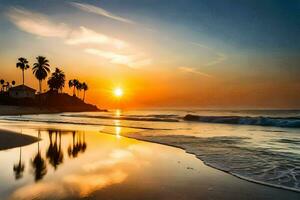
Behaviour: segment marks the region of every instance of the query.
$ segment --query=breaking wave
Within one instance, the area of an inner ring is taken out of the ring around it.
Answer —
[[[203,138],[197,137],[180,135],[162,136],[154,136],[136,133],[132,134],[125,134],[126,137],[167,145],[183,149],[188,153],[193,154],[207,165],[223,171],[245,180],[279,188],[291,190],[296,192],[300,192],[300,158],[297,154],[286,152],[277,152],[267,148],[258,148],[249,146],[248,143],[249,138],[245,137],[238,137],[232,136]],[[292,141],[281,141],[290,143]]]
[[[203,116],[187,114],[183,119],[186,121],[202,122],[211,123],[235,124],[242,125],[248,125],[269,126],[279,127],[296,128],[300,128],[300,118],[298,117],[288,117],[284,118],[278,117],[265,117],[261,116],[257,117],[237,116]]]
[[[80,115],[63,115],[61,116],[72,117],[77,117],[82,118],[82,117],[86,118],[103,119],[108,119],[121,120],[140,121],[152,121],[173,122],[179,122],[180,120],[178,115],[171,115],[173,114],[167,115],[134,115],[116,116],[112,116],[96,115],[98,116],[90,115],[84,115],[78,114]]]

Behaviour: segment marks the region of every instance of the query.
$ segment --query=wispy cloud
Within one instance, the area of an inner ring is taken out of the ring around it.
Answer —
[[[120,64],[128,65],[132,60],[130,55],[126,55],[118,54],[114,52],[101,50],[99,49],[90,48],[83,50],[87,53],[99,56],[104,58],[110,60],[111,63]]]
[[[152,59],[148,58],[143,58],[141,59],[136,60],[133,62],[129,63],[129,66],[132,68],[139,68],[153,64],[152,63]]]
[[[42,14],[34,12],[32,12],[22,8],[17,8],[13,7],[8,11],[7,15],[12,23],[13,23],[19,28],[23,31],[36,35],[46,37],[58,37],[63,38],[67,36],[70,31],[70,30],[66,24],[62,23],[56,23],[51,20],[46,16]]]
[[[195,42],[190,42],[191,45],[192,43],[192,45],[200,47],[206,49],[211,50],[209,47],[203,44]]]
[[[199,71],[194,68],[183,66],[182,67],[178,67],[179,70],[190,73],[197,74],[202,76],[211,78],[212,76],[210,75]]]
[[[211,66],[221,63],[226,60],[227,60],[227,56],[224,54],[220,53],[216,53],[216,58],[213,60],[205,64],[205,66]]]
[[[131,48],[129,43],[101,33],[95,31],[82,26],[77,29],[72,29],[64,23],[56,23],[49,17],[45,15],[27,10],[22,8],[11,8],[7,14],[11,22],[17,26],[21,30],[38,36],[45,37],[51,37],[60,38],[65,44],[70,45],[78,46],[82,48],[86,53],[96,55],[108,60],[112,63],[116,64],[125,65],[132,68],[139,68],[151,64],[152,60],[145,55]],[[132,53],[130,55],[122,54],[118,52],[122,49]],[[97,44],[97,48],[94,47]],[[104,49],[110,49],[108,50],[102,50]],[[93,46],[92,48],[89,46]]]
[[[116,64],[125,65],[132,68],[137,68],[152,64],[151,63],[151,59],[142,57],[141,55],[130,55],[120,54],[110,51],[106,51],[99,49],[92,48],[88,48],[84,50],[87,53],[94,55],[99,56],[108,60],[109,60],[109,62]]]
[[[206,66],[212,66],[223,62],[228,59],[227,55],[226,55],[223,53],[217,52],[215,51],[211,48],[207,46],[200,43],[192,42],[189,43],[195,46],[200,47],[207,50],[211,52],[215,55],[215,58],[207,63],[203,65]]]
[[[127,43],[121,40],[113,38],[104,34],[96,32],[83,26],[82,26],[78,29],[80,30],[72,31],[72,32],[66,41],[66,44],[72,45],[89,44],[101,44],[110,45],[118,49],[121,49],[125,47],[129,46]]]
[[[115,20],[126,23],[130,24],[134,24],[136,23],[131,20],[127,19],[123,17],[121,17],[110,12],[100,7],[97,7],[93,5],[84,3],[71,2],[71,6],[72,5],[81,10],[92,13],[109,18]]]

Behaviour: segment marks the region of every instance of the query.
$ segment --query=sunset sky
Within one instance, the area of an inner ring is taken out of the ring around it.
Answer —
[[[49,59],[52,71],[57,67],[64,71],[68,79],[77,78],[88,83],[90,89],[87,93],[87,100],[102,107],[115,107],[117,99],[113,94],[114,88],[123,88],[124,94],[120,100],[123,106],[128,108],[171,107],[228,108],[300,108],[300,0],[230,0],[226,1],[216,0],[88,0],[77,1],[57,0],[0,0],[0,77],[8,81],[14,80],[20,85],[22,81],[21,71],[15,67],[18,57],[26,57],[32,65],[35,61],[35,57],[41,55]],[[37,89],[38,83],[31,70],[26,70],[25,79],[26,84]],[[46,90],[46,80],[43,86]],[[66,87],[65,91],[72,92]]]

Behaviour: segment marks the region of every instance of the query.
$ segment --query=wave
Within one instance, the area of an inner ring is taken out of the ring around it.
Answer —
[[[215,123],[229,124],[248,125],[269,126],[279,127],[296,128],[300,128],[300,118],[298,117],[284,117],[286,118],[278,117],[265,117],[261,116],[257,117],[239,116],[203,116],[187,114],[183,119],[186,121],[194,121],[198,122]]]
[[[178,115],[174,114],[140,115],[123,115],[119,116],[99,115],[77,114],[78,115],[70,114],[65,114],[61,115],[65,117],[84,118],[101,119],[124,120],[134,121],[163,122],[176,122],[191,121],[195,122],[216,123],[228,124],[245,125],[270,126],[276,127],[293,128],[300,128],[300,116],[292,117],[273,117],[259,116],[255,117],[243,116],[206,116],[190,114],[183,116]]]
[[[164,131],[173,130],[175,129],[163,128],[156,128],[137,126],[118,125],[113,124],[101,123],[80,122],[65,121],[49,120],[28,119],[24,118],[23,118],[4,118],[2,119],[6,121],[29,122],[45,123],[52,124],[65,124],[78,125],[82,125],[99,126],[103,126],[114,127],[118,126],[118,127],[135,129],[148,130],[157,130]]]
[[[180,120],[178,115],[174,115],[170,114],[171,115],[135,115],[117,116],[111,116],[95,115],[97,116],[91,115],[62,115],[60,116],[71,117],[85,118],[102,119],[106,119],[121,120],[140,121],[146,121],[165,122],[179,122]]]
[[[166,145],[183,149],[186,152],[195,155],[198,159],[202,160],[204,164],[214,168],[225,172],[242,179],[260,184],[293,191],[300,192],[300,157],[292,153],[284,152],[279,153],[266,148],[256,148],[247,145],[249,138],[245,137],[231,136],[221,136],[205,138],[192,136],[178,135],[168,135],[158,136],[137,133],[125,134],[121,136]],[[113,133],[105,132],[108,134],[115,134]]]

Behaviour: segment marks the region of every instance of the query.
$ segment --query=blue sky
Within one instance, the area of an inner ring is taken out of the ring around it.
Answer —
[[[144,20],[154,24],[171,25],[185,29],[196,35],[198,34],[213,37],[219,40],[225,40],[231,45],[247,49],[262,49],[299,50],[300,43],[298,35],[300,31],[300,0],[290,0],[286,1],[280,0],[200,0],[173,0],[170,4],[170,1],[154,0],[97,0],[73,1],[51,0],[47,1],[37,0],[32,1],[22,0],[17,1],[15,0],[1,0],[1,11],[5,11],[9,6],[20,6],[50,14],[75,12],[74,8],[70,7],[69,2],[82,2],[102,7],[108,10],[144,23]]]

